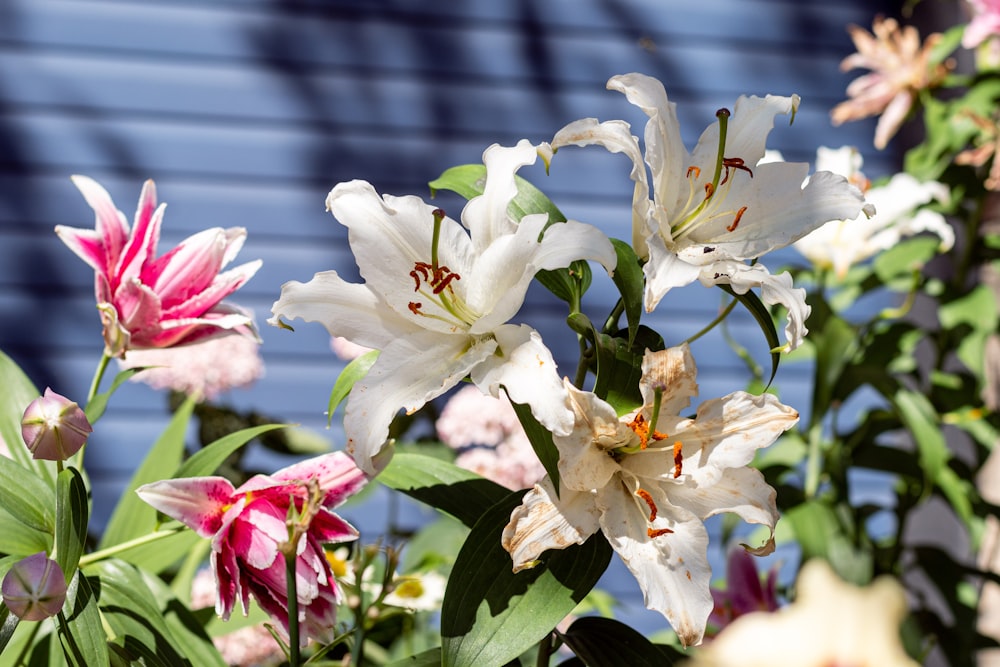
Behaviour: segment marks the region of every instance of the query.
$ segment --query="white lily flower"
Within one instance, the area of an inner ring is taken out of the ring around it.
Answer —
[[[838,149],[820,147],[817,152],[816,168],[828,170],[843,175],[863,189],[867,200],[875,206],[876,214],[868,218],[862,215],[852,219],[830,221],[794,243],[794,247],[817,267],[832,268],[838,278],[843,278],[850,267],[894,246],[903,238],[927,231],[936,234],[941,240],[939,248],[943,253],[954,245],[954,231],[941,214],[921,207],[933,201],[946,202],[949,195],[947,187],[938,182],[921,182],[905,172],[896,173],[885,185],[868,188],[868,182],[861,172],[862,157],[855,148],[846,146]]]
[[[503,532],[502,545],[511,554],[515,571],[533,566],[544,551],[582,543],[600,529],[639,582],[648,608],[662,612],[685,645],[699,644],[713,606],[704,519],[719,513],[734,512],[747,522],[767,525],[773,532],[778,516],[774,492],[760,472],[748,466],[757,449],[768,446],[798,421],[798,413],[767,393],[758,397],[741,391],[701,403],[695,419],[678,416],[697,393],[696,368],[687,344],[657,352],[647,352],[643,360],[641,387],[645,405],[620,419],[608,403],[565,382],[576,420],[572,433],[553,437],[559,452],[560,487],[558,496],[548,476],[527,493]],[[766,553],[773,545],[773,538],[756,553]]]
[[[842,176],[818,171],[802,186],[809,169],[806,163],[764,163],[765,142],[777,114],[794,114],[799,103],[798,96],[739,97],[732,113],[724,109],[717,113],[718,120],[704,131],[692,153],[688,153],[682,141],[674,103],[669,102],[663,85],[654,78],[634,73],[612,77],[607,88],[621,92],[650,118],[644,131],[645,156],[628,123],[587,118],[567,125],[553,138],[552,147],[598,144],[613,152],[625,153],[633,163],[633,244],[640,257],[649,257],[644,269],[646,277],[645,309],[651,312],[670,289],[699,281],[704,285],[729,284],[739,294],[753,287],[762,287],[762,301],[770,305],[779,303],[788,309],[787,349],[797,348],[806,332],[804,322],[809,313],[802,290],[790,290],[790,282],[770,274],[762,265],[749,265],[745,262],[790,244],[827,221],[855,217],[863,212],[873,213],[861,193]],[[643,160],[650,168],[651,182]]]
[[[417,197],[380,196],[369,183],[357,180],[336,185],[327,197],[327,207],[349,231],[349,242],[365,283],[347,283],[334,271],[318,272],[309,283],[287,282],[268,322],[277,325],[282,317],[321,322],[331,334],[381,351],[369,374],[354,386],[345,409],[346,447],[363,470],[374,475],[388,462],[388,455],[376,458],[386,443],[390,422],[401,407],[412,413],[468,376],[483,392],[498,396],[502,385],[514,402],[529,404],[536,419],[554,433],[568,433],[574,422],[551,354],[536,331],[526,325],[506,324],[518,311],[537,271],[563,268],[578,259],[597,260],[612,272],[617,259],[610,241],[596,227],[573,221],[549,225],[546,214],[525,215],[518,223],[506,211],[516,192],[515,171],[536,161],[536,148],[524,139],[515,147],[490,146],[483,155],[488,174],[483,194],[469,201],[462,214],[462,225]]]

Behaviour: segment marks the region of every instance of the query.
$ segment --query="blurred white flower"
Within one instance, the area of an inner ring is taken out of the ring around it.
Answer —
[[[421,573],[410,573],[398,576],[393,583],[394,588],[383,600],[386,605],[405,608],[414,611],[433,611],[439,609],[443,600],[447,581],[446,577],[434,570]]]
[[[264,365],[260,353],[260,346],[255,340],[242,336],[230,335],[207,339],[201,342],[183,346],[159,349],[131,349],[126,359],[119,359],[119,364],[123,369],[144,366],[157,366],[136,374],[131,380],[143,382],[156,389],[169,389],[191,395],[197,393],[205,400],[212,400],[230,389],[248,386],[264,375]]]
[[[825,561],[813,560],[805,564],[799,575],[794,603],[775,612],[755,612],[742,616],[726,627],[710,644],[696,652],[687,667],[824,667],[835,665],[894,667],[916,667],[917,663],[906,655],[900,640],[899,627],[908,610],[902,587],[891,576],[880,577],[867,587],[861,588],[841,581]]]
[[[341,336],[332,336],[330,342],[331,349],[338,358],[344,361],[351,361],[371,351],[372,348],[357,344]]]
[[[926,231],[936,234],[940,239],[940,252],[948,251],[954,245],[954,232],[942,214],[921,207],[932,202],[946,202],[949,194],[946,186],[937,182],[922,183],[909,174],[901,172],[896,174],[885,184],[867,189],[866,198],[875,208],[875,213],[869,218],[863,215],[850,220],[831,221],[796,242],[793,246],[817,267],[832,268],[838,278],[843,278],[851,266],[896,245],[900,239]],[[856,148],[844,146],[838,149],[819,147],[815,167],[843,175],[863,189],[867,188],[867,180],[861,172],[862,158]]]

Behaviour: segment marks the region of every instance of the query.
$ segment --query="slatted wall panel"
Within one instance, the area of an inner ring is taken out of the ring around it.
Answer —
[[[608,76],[636,70],[660,77],[676,102],[688,145],[738,94],[799,93],[804,101],[792,128],[779,123],[771,143],[789,158],[811,160],[818,144],[871,146],[872,123],[857,123],[833,130],[827,118],[851,77],[838,72],[838,61],[853,49],[844,29],[849,22],[867,26],[886,3],[856,0],[827,3],[769,0],[515,0],[300,2],[281,0],[7,0],[0,5],[0,346],[26,369],[37,384],[83,399],[101,344],[90,271],[51,233],[54,225],[90,226],[93,215],[67,178],[75,172],[90,175],[106,186],[121,209],[131,215],[143,179],[153,177],[167,206],[164,248],[205,227],[243,225],[250,231],[241,259],[264,258],[264,267],[235,300],[256,310],[262,325],[283,282],[331,268],[356,276],[341,227],[324,212],[324,195],[335,182],[355,178],[369,179],[381,192],[426,194],[426,182],[453,164],[477,162],[488,144],[547,139],[565,123],[586,116],[645,121],[621,96],[603,89]],[[267,377],[253,388],[226,396],[235,406],[256,407],[321,430],[329,389],[340,368],[319,325],[302,325],[295,334],[263,326]],[[594,149],[559,157],[550,177],[538,168],[521,171],[549,192],[566,213],[628,239],[629,187],[627,162]],[[119,394],[88,450],[99,522],[166,419],[163,396],[139,385]],[[719,304],[715,293],[690,289],[669,298],[651,322],[677,341],[700,327]],[[524,312],[567,365],[575,347],[559,325],[565,313],[540,290],[534,290]],[[716,334],[698,345],[703,396],[729,391],[735,357]],[[608,281],[597,278],[590,304],[595,314],[605,311],[613,299]],[[783,382],[788,396],[804,395],[806,374],[789,366]],[[894,157],[866,152],[868,172],[876,176],[893,170]],[[746,317],[736,316],[732,328],[762,347]],[[441,204],[456,218],[462,204],[445,196]]]

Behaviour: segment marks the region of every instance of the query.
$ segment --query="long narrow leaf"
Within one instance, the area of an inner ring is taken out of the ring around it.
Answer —
[[[10,456],[20,465],[34,472],[52,488],[55,483],[54,467],[48,462],[33,459],[23,443],[20,424],[23,414],[29,403],[41,395],[34,385],[12,359],[0,350],[0,440],[7,443]]]
[[[753,291],[749,290],[742,294],[737,294],[729,285],[719,284],[720,288],[735,298],[747,309],[757,322],[769,345],[771,360],[771,373],[766,386],[770,386],[776,374],[781,358],[780,352],[776,351],[781,345],[771,314],[757,295]]]
[[[195,399],[189,397],[178,409],[164,431],[153,446],[128,484],[112,514],[98,547],[103,548],[121,543],[140,536],[152,529],[155,523],[156,511],[141,500],[133,491],[141,485],[163,479],[168,471],[176,470],[182,460],[186,430],[194,407]]]
[[[390,488],[397,490],[455,517],[468,526],[473,526],[483,513],[508,494],[509,490],[470,471],[466,470],[446,461],[418,454],[400,452],[395,454],[387,467],[376,479]]]
[[[55,541],[57,546],[56,559],[67,580],[71,579],[76,571],[79,560],[84,550],[87,537],[89,516],[89,506],[87,491],[80,472],[73,468],[66,468],[57,477]]]
[[[610,561],[611,549],[601,533],[597,533],[585,543],[543,554],[540,565],[514,575],[510,556],[502,547],[500,537],[512,511],[521,501],[521,492],[514,492],[489,509],[475,525],[458,555],[449,580],[442,609],[441,624],[443,665],[503,665],[528,649],[548,633],[578,604],[597,582]]]
[[[267,424],[248,428],[226,435],[211,443],[192,455],[180,465],[173,477],[194,477],[212,475],[225,460],[230,455],[258,436],[269,431],[290,426],[286,424]]]
[[[54,509],[56,496],[52,488],[31,469],[25,468],[9,458],[0,456],[0,504],[8,513],[26,526],[36,530],[52,532],[55,521]]]

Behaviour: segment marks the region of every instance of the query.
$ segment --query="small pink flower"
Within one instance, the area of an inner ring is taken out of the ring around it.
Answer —
[[[223,393],[231,389],[249,386],[264,374],[264,365],[260,353],[260,344],[254,339],[242,336],[223,336],[208,339],[176,348],[137,350],[130,352],[127,359],[119,360],[122,368],[151,367],[133,376],[133,380],[143,382],[156,389],[168,389],[189,394],[198,394],[205,400],[213,400]]]
[[[22,437],[34,459],[62,461],[76,453],[86,442],[93,429],[84,412],[75,402],[46,388],[44,395],[31,402],[25,410],[21,421]]]
[[[289,619],[285,561],[280,548],[290,539],[286,521],[292,500],[298,511],[315,511],[297,546],[296,578],[300,625],[303,644],[311,637],[323,643],[335,639],[336,607],[341,595],[322,544],[355,540],[359,533],[331,510],[366,484],[365,476],[347,455],[337,452],[310,459],[283,469],[269,476],[257,475],[237,489],[225,478],[210,477],[171,479],[144,485],[136,491],[145,502],[196,531],[200,536],[212,539],[211,563],[218,590],[216,612],[227,621],[238,598],[246,615],[251,593],[286,638]],[[309,506],[314,487],[319,489],[319,506]]]
[[[357,344],[341,336],[332,336],[330,342],[331,349],[338,358],[344,361],[351,361],[371,351],[372,348]]]
[[[974,49],[992,36],[1000,35],[1000,0],[969,0],[973,15],[963,34],[962,46],[967,49]]]
[[[67,585],[63,572],[55,561],[48,558],[45,552],[39,552],[16,562],[7,573],[1,585],[3,601],[11,612],[21,620],[30,621],[40,621],[60,613],[66,598]]]
[[[96,214],[96,226],[94,230],[57,226],[55,230],[64,243],[95,270],[95,294],[104,329],[105,351],[109,356],[123,357],[129,349],[173,347],[232,330],[255,338],[252,319],[243,309],[221,301],[239,288],[259,269],[261,263],[258,259],[222,273],[221,269],[234,259],[247,236],[244,228],[212,228],[191,236],[161,257],[155,257],[165,205],[157,207],[154,182],[150,179],[143,185],[133,227],[129,228],[124,214],[117,209],[107,191],[91,178],[75,175],[72,180]]]

